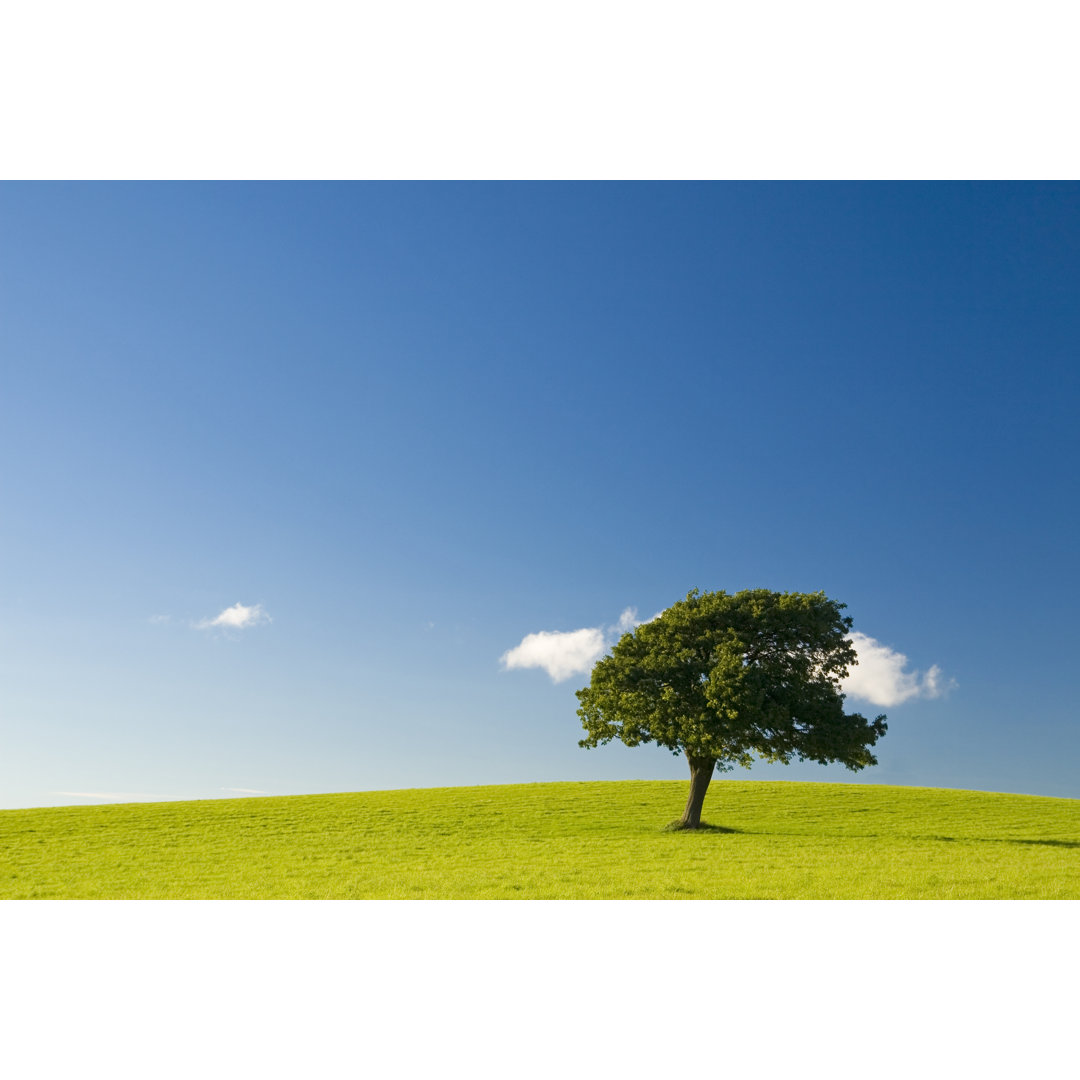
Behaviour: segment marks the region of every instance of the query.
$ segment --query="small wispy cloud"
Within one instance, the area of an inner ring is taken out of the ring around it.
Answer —
[[[269,794],[269,792],[261,790],[232,787],[223,787],[219,790],[226,792],[244,795],[262,795]]]
[[[504,653],[500,659],[505,670],[534,668],[543,669],[556,684],[575,675],[588,673],[596,662],[625,633],[642,624],[643,620],[638,620],[636,608],[628,607],[623,611],[615,624],[605,627],[590,627],[569,631],[541,631],[526,635],[518,645]]]
[[[955,679],[945,680],[938,665],[933,665],[926,671],[906,670],[909,661],[907,656],[862,633],[855,632],[850,636],[859,660],[857,666],[852,667],[842,685],[843,693],[880,706],[892,706],[917,698],[930,699],[940,697],[956,686]]]
[[[609,629],[621,635],[635,628],[640,622],[637,618],[637,609],[632,607],[627,607],[622,613],[617,623]]]
[[[238,602],[231,607],[227,608],[213,618],[204,619],[195,624],[197,629],[206,629],[217,628],[234,630],[239,629],[244,629],[272,620],[260,604],[246,606]]]
[[[152,624],[159,625],[169,623],[171,620],[171,616],[167,614],[156,614],[149,617],[148,621]]]

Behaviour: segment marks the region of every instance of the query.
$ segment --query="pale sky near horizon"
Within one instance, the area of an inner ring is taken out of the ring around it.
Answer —
[[[848,605],[862,662],[848,687],[853,709],[890,717],[875,769],[756,766],[731,778],[830,780],[954,787],[1080,797],[1073,690],[1080,243],[1080,185],[1068,183],[725,183],[344,183],[0,184],[0,436],[4,452],[0,807],[556,780],[686,777],[686,763],[655,747],[581,749],[574,691],[618,632],[697,589],[823,591]]]

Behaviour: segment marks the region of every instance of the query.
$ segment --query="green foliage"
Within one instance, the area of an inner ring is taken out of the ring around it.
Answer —
[[[755,755],[767,761],[789,763],[792,759],[842,763],[852,771],[877,763],[869,748],[887,731],[884,714],[871,721],[857,713],[845,713],[840,683],[857,657],[849,639],[852,620],[842,615],[843,606],[821,594],[780,593],[759,589],[735,593],[693,591],[656,618],[623,635],[610,654],[596,663],[589,686],[577,692],[580,718],[588,736],[578,744],[590,748],[617,738],[629,746],[652,742],[692,759],[715,759],[720,771],[750,766]]]
[[[948,899],[1080,899],[1080,800],[879,785],[720,780],[722,814],[712,829],[666,833],[657,823],[670,820],[685,796],[684,781],[566,783],[0,811],[0,898],[183,899],[622,899]]]

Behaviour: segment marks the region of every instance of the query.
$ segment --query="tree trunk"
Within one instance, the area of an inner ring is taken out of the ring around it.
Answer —
[[[689,796],[683,816],[679,824],[680,828],[689,829],[700,828],[702,805],[716,765],[716,758],[694,757],[687,753],[691,774]]]

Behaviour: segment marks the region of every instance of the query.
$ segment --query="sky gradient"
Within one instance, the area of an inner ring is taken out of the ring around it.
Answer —
[[[732,778],[844,780],[1080,796],[1075,708],[1078,346],[1080,326],[1080,185],[1022,183],[142,184],[0,183],[0,438],[2,442],[0,806],[587,779],[684,778],[686,763],[655,747],[578,749],[577,672],[617,631],[698,589],[821,591],[849,605],[867,678],[850,687],[852,708],[890,716],[874,769],[759,765]],[[878,708],[855,694],[908,696]]]

